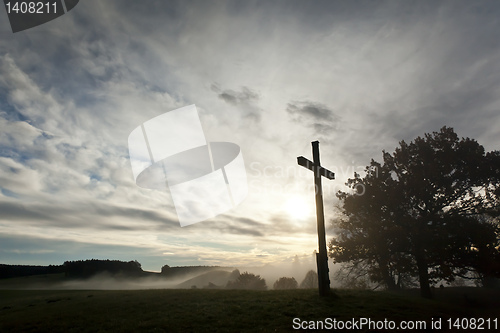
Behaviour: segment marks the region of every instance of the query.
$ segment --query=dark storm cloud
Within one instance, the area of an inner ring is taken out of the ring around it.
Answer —
[[[304,116],[308,118],[311,118],[315,120],[325,121],[329,121],[333,120],[333,116],[334,116],[333,112],[324,106],[320,104],[309,102],[297,102],[293,103],[289,103],[287,107],[287,112],[293,116]]]
[[[156,211],[134,208],[123,207],[110,205],[93,204],[86,207],[93,212],[100,216],[109,217],[115,216],[135,218],[150,221],[165,223],[178,225],[177,222],[170,221],[166,221],[165,217],[160,214]]]
[[[238,103],[237,97],[236,97],[230,92],[224,92],[218,95],[221,99],[222,99],[228,103],[235,105],[239,104]]]
[[[45,212],[41,211],[45,208],[47,210],[46,206],[39,207],[35,207],[24,204],[19,203],[7,202],[0,202],[0,208],[2,219],[8,220],[19,221],[27,220],[36,221],[46,221],[51,219],[51,212]]]
[[[239,226],[229,226],[225,227],[220,230],[225,234],[229,233],[230,234],[242,235],[246,235],[258,237],[264,237],[265,235],[262,231],[258,230],[251,229],[238,227]]]
[[[313,128],[317,132],[322,133],[326,133],[337,128],[341,118],[331,110],[322,104],[308,101],[303,102],[294,102],[288,103],[286,110],[292,120],[306,125]]]
[[[287,214],[274,214],[270,219],[270,230],[272,234],[276,235],[280,235],[284,233],[293,234],[313,234],[317,233],[316,228],[315,218],[303,221],[303,226],[299,227],[292,222],[293,218],[292,218]]]
[[[245,86],[241,87],[240,91],[237,91],[229,89],[222,90],[218,84],[215,83],[211,85],[211,90],[215,92],[220,99],[242,111],[244,118],[252,120],[256,122],[260,121],[261,117],[261,111],[256,104],[259,99],[259,94],[251,89]]]
[[[204,225],[209,229],[213,230],[217,230],[223,234],[246,235],[248,236],[263,237],[267,235],[266,225],[253,219],[244,217],[236,217],[224,215],[220,215],[216,221],[208,222],[204,222]]]
[[[108,220],[113,217],[120,217],[145,222],[153,222],[163,229],[167,227],[172,228],[178,228],[178,222],[168,219],[155,211],[144,209],[131,208],[95,203],[91,204],[87,203],[75,204],[71,206],[46,205],[34,204],[25,204],[14,202],[0,202],[0,208],[3,220],[21,221],[41,223],[46,226],[53,226],[65,228],[78,228],[82,227],[101,230],[105,229],[116,230],[141,230],[145,228],[144,226],[136,225],[111,224]],[[89,224],[89,220],[94,221]]]
[[[250,104],[254,103],[259,99],[259,95],[254,91],[247,87],[243,86],[240,91],[236,91],[228,89],[221,91],[220,87],[215,84],[211,84],[211,90],[217,93],[219,98],[230,104],[234,105],[245,104]]]
[[[240,218],[235,218],[239,225],[240,224],[251,227],[263,229],[265,226],[266,225],[262,223],[250,218],[242,217],[238,217]]]
[[[251,218],[244,217],[222,216],[218,222],[213,224],[210,228],[218,229],[223,233],[229,233],[254,236],[262,238],[273,236],[280,236],[284,234],[292,235],[296,233],[309,233],[313,234],[316,232],[315,223],[310,223],[305,225],[304,228],[300,228],[293,224],[288,214],[278,214],[271,216],[267,221],[270,223],[263,223]]]

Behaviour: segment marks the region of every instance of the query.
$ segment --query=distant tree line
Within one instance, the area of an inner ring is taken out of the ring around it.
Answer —
[[[257,275],[247,272],[241,273],[237,270],[234,270],[231,274],[232,276],[225,287],[227,289],[236,289],[259,290],[267,290],[266,280]],[[280,277],[273,285],[273,289],[278,290],[284,290],[297,289],[299,286],[294,277]],[[318,288],[318,277],[316,271],[310,270],[306,275],[304,279],[300,284],[300,288]],[[214,288],[214,284],[209,284],[208,288]]]
[[[144,275],[141,265],[138,261],[130,261],[128,262],[116,260],[102,260],[92,259],[90,260],[68,261],[64,262],[63,266],[66,277],[71,278],[88,278],[99,273],[103,273],[105,272],[111,275],[115,275],[119,274],[130,277],[136,277]]]
[[[14,265],[0,264],[0,279],[6,278],[10,278],[28,276],[45,274],[49,274],[64,273],[64,268],[60,265],[39,266],[31,265]]]
[[[0,278],[11,278],[34,275],[64,273],[67,278],[76,279],[86,279],[101,273],[105,273],[113,276],[128,277],[132,278],[144,276],[147,272],[143,271],[139,262],[135,261],[104,260],[92,259],[90,260],[67,261],[62,265],[39,266],[27,265],[12,265],[0,264]],[[237,268],[230,273],[226,286],[218,286],[209,282],[205,289],[223,289],[267,290],[266,280],[261,277],[252,273],[247,272],[241,273]],[[190,274],[204,273],[218,268],[218,266],[195,266],[173,267],[163,266],[161,275],[168,278]],[[293,289],[297,289],[299,286],[296,280],[292,277],[281,277],[274,284],[272,288],[278,290]],[[318,288],[318,278],[315,271],[309,270],[300,284],[300,288]]]
[[[295,289],[299,288],[304,289],[318,288],[318,274],[313,270],[309,270],[300,284],[300,286],[297,282],[294,277],[282,277],[275,281],[274,286],[273,284],[273,289],[278,290],[284,290]]]
[[[383,285],[388,289],[397,289],[419,285],[423,297],[432,297],[431,286],[440,281],[451,282],[458,278],[475,280],[481,285],[487,287],[499,286],[500,270],[500,151],[487,152],[473,139],[459,138],[452,128],[444,127],[440,131],[417,138],[409,143],[401,141],[393,154],[383,151],[383,164],[372,160],[363,177],[356,173],[347,183],[351,190],[347,192],[338,191],[337,197],[341,200],[342,218],[333,221],[336,235],[329,244],[330,255],[336,263],[343,263],[345,273]]]
[[[233,289],[256,290],[267,290],[266,280],[259,275],[247,272],[242,273],[237,269],[232,271],[225,286],[216,285],[210,282],[202,288],[207,289]],[[294,277],[282,277],[275,281],[273,285],[273,289],[278,290],[284,290],[301,288],[308,289],[318,287],[318,277],[316,272],[310,269],[302,281],[300,287]],[[197,289],[197,285],[194,285],[190,288]]]

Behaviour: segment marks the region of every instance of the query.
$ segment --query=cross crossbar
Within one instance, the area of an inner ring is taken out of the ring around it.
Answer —
[[[313,163],[313,162],[302,156],[298,156],[300,157],[297,157],[298,164],[316,173],[317,172],[322,176],[323,176],[330,180],[334,180],[335,178],[335,174],[329,170],[322,167],[323,166],[318,166]]]

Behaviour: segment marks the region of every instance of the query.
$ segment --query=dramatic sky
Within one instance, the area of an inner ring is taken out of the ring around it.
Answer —
[[[483,1],[111,1],[83,0],[69,13],[39,27],[13,34],[5,10],[0,8],[0,263],[35,264],[60,264],[66,260],[101,258],[140,261],[145,269],[158,270],[164,265],[200,265],[255,266],[291,261],[295,255],[308,259],[317,247],[312,173],[296,165],[296,156],[311,158],[311,141],[319,140],[323,165],[336,172],[337,180],[324,181],[326,221],[335,217],[335,191],[345,189],[344,182],[373,159],[381,161],[382,150],[392,152],[400,140],[409,140],[451,125],[460,137],[473,137],[489,151],[500,149],[500,1]],[[249,193],[243,204],[212,219],[181,228],[169,192],[139,188],[134,182],[126,142],[131,131],[143,122],[165,112],[195,103],[208,140],[233,142],[240,145],[248,175]]]

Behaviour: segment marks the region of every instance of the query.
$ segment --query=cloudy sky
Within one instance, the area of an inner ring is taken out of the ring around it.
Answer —
[[[14,264],[60,264],[66,260],[101,258],[140,261],[145,269],[159,271],[162,265],[201,265],[254,266],[291,261],[295,255],[308,259],[317,246],[311,172],[296,165],[296,156],[311,158],[311,141],[320,140],[322,164],[336,173],[336,181],[324,181],[326,220],[335,217],[335,191],[344,189],[344,182],[373,158],[380,161],[382,150],[393,151],[400,140],[409,140],[449,125],[461,136],[477,139],[488,151],[500,149],[500,2],[490,1],[109,1],[85,0],[64,16],[35,28],[13,34],[5,10],[0,9],[0,262]],[[181,228],[169,192],[138,188],[133,179],[126,138],[135,127],[159,114],[195,103],[208,140],[234,142],[241,147],[248,177],[249,193],[242,205],[209,220]]]

